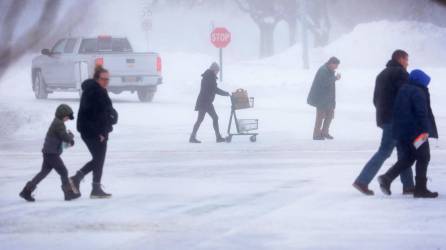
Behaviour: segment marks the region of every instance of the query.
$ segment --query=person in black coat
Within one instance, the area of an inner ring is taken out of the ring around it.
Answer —
[[[194,125],[192,133],[190,137],[190,143],[202,143],[195,137],[201,124],[207,112],[213,121],[213,126],[215,133],[217,142],[225,142],[225,139],[221,135],[219,130],[218,117],[213,104],[216,95],[227,96],[231,95],[227,92],[218,88],[217,83],[217,75],[220,69],[219,65],[215,62],[202,74],[201,87],[200,92],[195,105],[195,111],[198,111],[198,116],[197,120]]]
[[[92,156],[92,160],[77,172],[76,175],[70,178],[76,192],[80,193],[79,187],[81,181],[86,174],[93,171],[93,180],[91,198],[109,198],[112,194],[105,193],[102,189],[101,182],[107,147],[108,135],[113,130],[113,126],[117,123],[118,117],[118,113],[113,107],[111,100],[106,89],[109,82],[109,75],[108,71],[100,66],[95,69],[94,77],[83,82],[82,87],[83,92],[81,97],[77,123],[77,128],[81,135],[82,140],[85,142]]]
[[[429,191],[426,186],[427,180],[427,170],[430,159],[430,151],[428,138],[439,138],[434,116],[430,104],[430,96],[428,86],[430,82],[430,78],[427,74],[420,70],[414,70],[410,73],[409,80],[409,84],[405,84],[399,91],[398,95],[395,102],[393,117],[393,135],[397,142],[397,146],[400,152],[397,163],[390,168],[386,173],[378,178],[382,190],[386,195],[391,195],[390,186],[393,180],[405,169],[410,168],[416,161],[416,181],[414,193],[414,197],[419,198],[436,198],[438,193]]]
[[[334,116],[334,112],[336,105],[336,93],[335,82],[340,79],[340,74],[335,75],[336,70],[340,64],[340,60],[335,57],[331,57],[328,62],[321,66],[317,72],[311,87],[307,100],[308,104],[316,108],[316,120],[313,135],[313,139],[315,140],[334,139],[329,133],[329,129]]]

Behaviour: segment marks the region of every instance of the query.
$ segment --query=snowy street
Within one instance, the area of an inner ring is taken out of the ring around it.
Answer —
[[[446,250],[446,0],[341,0],[75,0],[0,0],[0,250],[417,250]],[[256,142],[246,135],[227,137],[232,108],[236,109],[240,127],[258,125]],[[389,182],[415,160],[418,164],[413,186],[406,171],[404,190],[399,176],[393,181],[389,197]],[[373,180],[369,182],[397,142],[399,147],[385,162]],[[367,170],[357,178],[367,162]]]
[[[79,201],[63,202],[59,178],[54,172],[37,188],[35,204],[27,204],[17,196],[21,186],[39,169],[41,162],[41,142],[55,107],[62,101],[78,108],[77,94],[58,94],[46,101],[36,101],[30,92],[22,95],[20,87],[2,100],[17,103],[17,108],[26,106],[31,118],[11,139],[2,141],[0,155],[2,167],[0,186],[0,238],[3,249],[47,249],[52,248],[77,249],[80,240],[85,249],[442,249],[446,244],[444,237],[446,212],[444,199],[446,171],[443,166],[446,159],[443,141],[433,141],[432,159],[429,171],[430,187],[440,193],[440,198],[435,200],[415,200],[409,196],[402,196],[401,183],[397,179],[391,189],[395,194],[389,197],[382,195],[375,179],[370,187],[377,193],[374,197],[365,197],[352,188],[351,184],[362,167],[376,149],[379,142],[379,132],[374,123],[374,113],[369,100],[372,85],[355,86],[354,82],[361,79],[348,80],[348,73],[357,76],[362,74],[345,72],[346,80],[339,85],[340,100],[361,88],[361,96],[340,102],[333,128],[334,141],[315,142],[310,139],[314,116],[312,108],[304,105],[307,90],[291,86],[285,91],[275,91],[271,88],[251,92],[257,101],[255,108],[243,111],[241,115],[260,119],[260,134],[256,143],[249,142],[248,137],[235,137],[231,144],[215,144],[210,119],[206,118],[199,134],[204,143],[200,145],[190,145],[187,140],[196,114],[193,110],[194,90],[180,89],[186,93],[187,98],[172,100],[172,91],[177,87],[166,84],[153,104],[140,104],[134,95],[113,96],[115,106],[120,114],[120,122],[111,135],[103,185],[114,195],[111,200],[89,200],[91,177],[87,176],[80,186],[83,196]],[[75,148],[66,151],[62,156],[71,174],[90,159],[86,148],[78,135]],[[219,96],[217,107],[222,132],[227,125],[230,108],[228,99]],[[444,131],[446,120],[444,111],[437,108],[437,119],[440,131]],[[8,78],[27,80],[18,72]],[[386,169],[396,160],[394,155],[382,169]],[[445,92],[437,92],[434,98],[438,101]],[[68,122],[68,127],[75,132],[75,122]],[[444,86],[433,85],[432,89],[444,89]]]

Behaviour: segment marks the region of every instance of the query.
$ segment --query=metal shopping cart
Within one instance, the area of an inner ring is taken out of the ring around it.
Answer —
[[[240,135],[250,136],[250,142],[256,142],[257,137],[258,133],[254,131],[258,130],[258,119],[238,119],[237,117],[236,110],[246,109],[254,107],[254,98],[248,96],[247,91],[242,89],[239,89],[232,93],[231,98],[231,113],[228,128],[228,136],[226,140],[229,144],[232,140],[232,136],[242,136]],[[235,124],[236,134],[231,132],[233,122]]]

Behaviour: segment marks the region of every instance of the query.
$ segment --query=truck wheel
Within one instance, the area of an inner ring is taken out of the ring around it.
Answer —
[[[34,92],[36,99],[47,99],[48,95],[47,88],[46,90],[46,85],[43,79],[40,70],[35,73],[33,85],[34,83]]]
[[[142,88],[138,90],[137,89],[137,94],[140,101],[143,102],[152,102],[155,94],[155,91],[152,90],[147,88]]]

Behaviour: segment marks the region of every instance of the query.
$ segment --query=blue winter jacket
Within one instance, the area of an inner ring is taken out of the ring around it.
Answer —
[[[431,108],[429,91],[427,87],[430,81],[430,77],[421,70],[413,70],[409,77],[409,83],[402,86],[399,91],[395,101],[393,119],[393,135],[394,139],[408,143],[413,141],[418,136],[423,133],[429,133],[429,137],[434,138],[438,138],[438,134],[434,116]]]

